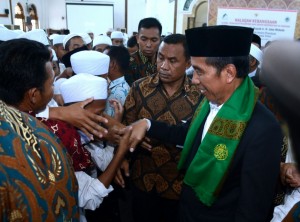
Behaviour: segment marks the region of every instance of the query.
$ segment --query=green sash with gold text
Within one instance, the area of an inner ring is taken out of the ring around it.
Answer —
[[[250,78],[246,77],[241,84],[224,104],[215,117],[200,145],[197,152],[188,168],[183,182],[192,187],[200,201],[206,205],[211,206],[217,197],[219,192],[226,177],[226,174],[232,159],[249,120],[250,119],[258,97],[258,90],[254,85]],[[205,98],[200,104],[195,113],[186,138],[178,167],[180,170],[184,166],[186,159],[192,148],[196,136],[203,136],[201,135],[197,135],[200,126],[209,112],[209,101]]]

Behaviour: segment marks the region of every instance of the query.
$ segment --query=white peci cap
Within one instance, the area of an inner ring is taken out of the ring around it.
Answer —
[[[49,41],[47,37],[47,35],[44,30],[40,29],[34,29],[36,30],[32,30],[28,32],[26,32],[18,36],[18,38],[25,38],[30,40],[34,40],[39,42],[47,46],[48,45],[50,45]]]
[[[99,77],[89,74],[85,73],[81,73],[83,74],[73,76],[60,84],[60,92],[62,96],[65,103],[70,103],[84,101],[84,100],[92,97],[96,100],[105,99],[107,99],[107,80],[101,77]]]
[[[108,72],[109,67],[110,57],[100,52],[96,51],[89,50],[85,50],[76,53],[72,55],[70,59],[72,68],[75,74],[86,73],[94,75],[100,75],[107,74]]]
[[[111,38],[109,38],[109,37],[105,35],[100,35],[102,36],[96,36],[93,41],[93,47],[98,46],[96,45],[103,44],[110,45],[111,47],[112,43]]]

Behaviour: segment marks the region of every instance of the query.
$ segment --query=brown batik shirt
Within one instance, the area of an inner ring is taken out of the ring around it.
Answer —
[[[185,120],[191,118],[200,100],[200,94],[194,85],[191,85],[191,80],[185,77],[182,87],[173,95],[170,98],[165,92],[157,74],[139,80],[134,83],[125,101],[124,123],[128,125],[140,119],[145,118],[166,122],[170,124],[178,124]],[[153,148],[151,152],[141,148],[136,149],[132,157],[132,168],[131,177],[135,186],[139,189],[146,192],[154,190],[163,198],[177,200],[179,196],[183,179],[183,174],[177,170],[177,166],[182,149],[170,144],[162,144],[161,142],[152,140],[151,144]]]
[[[156,73],[157,71],[156,59],[154,65],[145,55],[144,57],[143,53],[139,50],[131,54],[130,61],[129,69],[127,73],[125,75],[125,79],[127,83],[131,86],[133,82],[144,77],[152,75]]]

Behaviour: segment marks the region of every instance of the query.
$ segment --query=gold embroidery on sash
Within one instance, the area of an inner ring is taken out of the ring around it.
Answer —
[[[228,156],[228,150],[225,144],[218,144],[214,149],[214,157],[215,155],[216,159],[221,160],[226,160],[226,159]]]

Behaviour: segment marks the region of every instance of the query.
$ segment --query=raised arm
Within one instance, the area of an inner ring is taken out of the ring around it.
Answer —
[[[77,103],[69,106],[63,107],[50,107],[49,114],[49,118],[51,119],[55,119],[64,121],[78,128],[83,132],[90,138],[93,139],[93,135],[94,136],[101,138],[105,135],[107,134],[107,130],[101,126],[100,127],[100,123],[106,123],[107,119],[101,116],[92,113],[87,110],[83,108],[88,104],[93,101],[93,97],[82,102]]]

